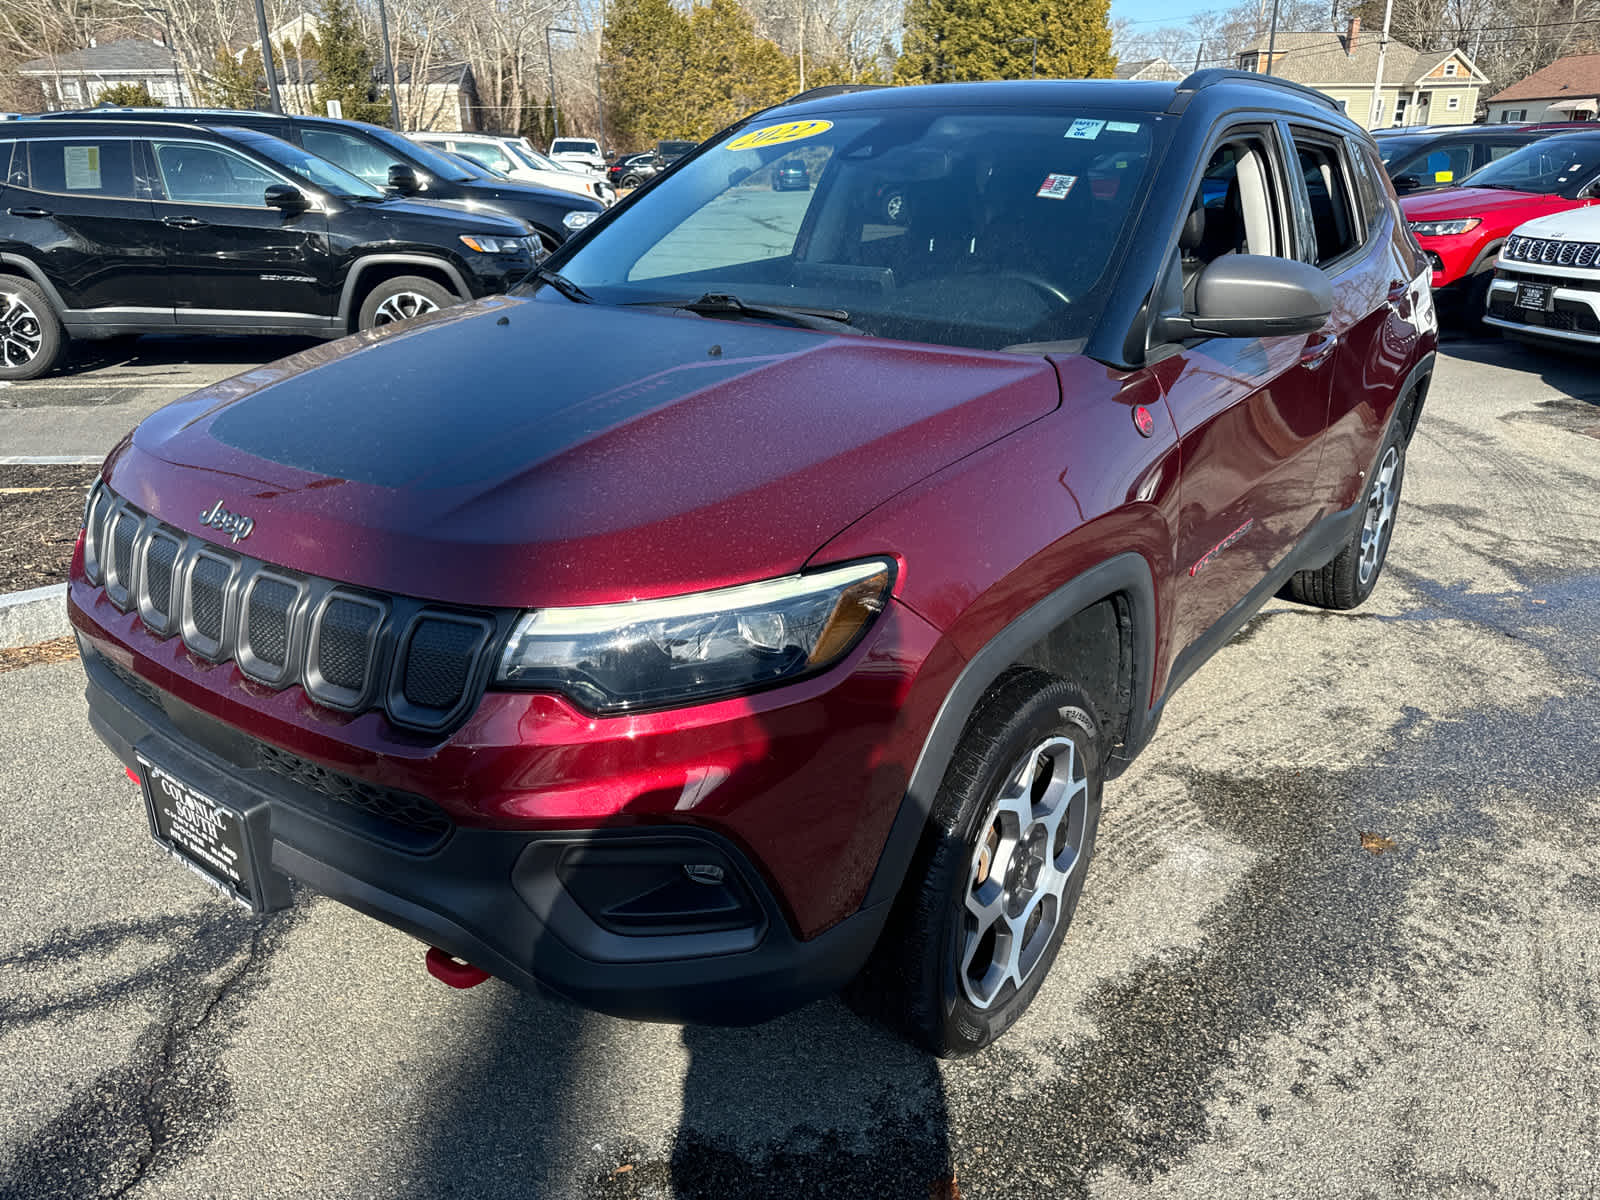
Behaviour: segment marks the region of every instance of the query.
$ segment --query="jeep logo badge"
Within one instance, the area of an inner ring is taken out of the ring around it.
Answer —
[[[232,542],[236,543],[249,536],[254,527],[253,519],[243,515],[227,511],[223,506],[222,502],[219,498],[211,509],[200,514],[201,524],[219,530],[229,535]]]

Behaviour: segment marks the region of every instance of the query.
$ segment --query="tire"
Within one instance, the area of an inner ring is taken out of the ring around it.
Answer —
[[[619,184],[619,189],[629,189],[636,188],[641,185],[642,181],[641,177],[634,175],[628,175],[623,177]]]
[[[874,956],[846,992],[851,1004],[942,1058],[970,1055],[991,1043],[1021,1016],[1041,987],[1078,905],[1100,815],[1103,774],[1098,729],[1091,705],[1081,688],[1036,670],[1016,670],[992,685],[964,732],[942,783],[921,844]]]
[[[1396,421],[1378,456],[1378,464],[1366,485],[1366,503],[1361,523],[1333,559],[1318,569],[1300,571],[1290,578],[1284,592],[1287,598],[1303,604],[1333,610],[1350,610],[1360,605],[1371,595],[1381,574],[1391,540],[1400,501],[1404,474],[1406,441],[1402,422]]]
[[[1484,319],[1487,311],[1488,297],[1494,274],[1494,262],[1492,258],[1487,264],[1471,277],[1465,300],[1466,307],[1465,320],[1467,329],[1474,334],[1485,336],[1496,336],[1500,331],[1495,327],[1487,324]]]
[[[430,279],[414,276],[399,276],[382,281],[366,295],[359,312],[359,329],[368,330],[412,319],[457,304],[460,298],[444,286]]]
[[[64,329],[42,289],[29,280],[14,276],[2,276],[0,280],[0,380],[31,380],[46,374],[55,368],[63,356],[68,340]]]

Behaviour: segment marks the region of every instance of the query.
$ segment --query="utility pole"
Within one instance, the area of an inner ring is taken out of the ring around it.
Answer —
[[[1385,12],[1369,115],[1368,129],[1376,129],[1381,122],[1382,85],[1387,46],[1389,39],[1392,18],[1393,0],[1386,0]]]
[[[1275,74],[1274,66],[1275,44],[1279,12],[1279,0],[1273,0],[1270,27],[1266,74],[1271,75]]]
[[[805,45],[806,13],[805,0],[799,0],[799,25],[798,38],[799,52],[798,56],[799,72],[799,91],[803,93],[806,89],[805,76]]]
[[[262,59],[269,91],[271,111],[281,115],[283,110],[277,81],[264,6],[264,0],[255,0],[255,9],[262,48]]]
[[[378,0],[378,8],[383,45],[385,66],[388,82],[392,122],[392,127],[397,133],[403,131],[398,104],[396,81],[384,0]],[[417,80],[412,80],[414,86]]]
[[[577,36],[577,31],[572,28],[545,26],[545,37],[547,48],[547,64],[549,91],[549,97],[553,126],[553,139],[561,137],[559,109],[556,104],[555,85],[553,66],[553,50],[550,36],[552,32]]]

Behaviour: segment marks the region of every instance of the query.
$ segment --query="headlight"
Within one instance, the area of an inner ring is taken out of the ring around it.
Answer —
[[[1418,221],[1409,223],[1411,231],[1417,236],[1452,236],[1465,233],[1477,227],[1481,222],[1481,218],[1466,218],[1462,219],[1435,221]]]
[[[521,254],[527,251],[526,239],[507,237],[492,237],[480,235],[464,235],[459,235],[459,240],[470,249],[484,254]]]
[[[562,220],[563,225],[570,231],[576,231],[586,227],[594,221],[598,214],[587,211],[571,211],[566,213]]]
[[[499,663],[496,681],[504,686],[562,692],[587,709],[605,714],[695,702],[753,690],[819,672],[841,660],[858,642],[884,606],[894,575],[890,562],[871,560],[822,571],[672,598],[528,612],[519,619]]]

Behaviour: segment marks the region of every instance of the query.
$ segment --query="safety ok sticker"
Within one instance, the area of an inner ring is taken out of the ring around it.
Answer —
[[[1063,199],[1067,197],[1076,182],[1076,176],[1052,173],[1048,175],[1036,193],[1037,198]]]
[[[765,127],[743,134],[725,145],[725,150],[740,150],[757,149],[810,138],[819,135],[832,127],[833,122],[824,120],[809,120],[784,123]]]

